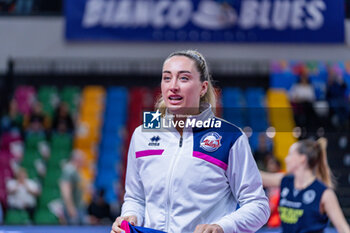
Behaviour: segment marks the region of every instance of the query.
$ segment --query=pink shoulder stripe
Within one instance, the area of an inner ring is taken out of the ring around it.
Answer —
[[[228,165],[220,160],[213,157],[209,155],[202,153],[198,151],[193,151],[193,155],[194,157],[202,159],[219,167],[225,170],[227,170]]]
[[[136,158],[147,156],[158,155],[162,155],[162,154],[164,150],[144,150],[142,151],[137,151],[136,154]]]

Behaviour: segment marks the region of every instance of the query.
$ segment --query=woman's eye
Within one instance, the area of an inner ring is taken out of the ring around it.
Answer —
[[[189,80],[189,78],[185,76],[183,76],[179,78],[181,79],[179,80],[185,81]]]
[[[170,79],[171,78],[166,76],[164,77],[163,78],[164,81],[169,81]]]

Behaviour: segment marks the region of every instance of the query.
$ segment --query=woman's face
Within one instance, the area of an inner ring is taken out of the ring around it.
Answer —
[[[306,161],[306,156],[298,153],[297,148],[298,150],[298,145],[299,144],[295,143],[290,147],[287,157],[285,158],[286,168],[288,173],[292,173],[296,171],[296,170],[304,165]]]
[[[197,69],[194,61],[186,56],[173,56],[165,61],[163,68],[161,86],[162,97],[163,97],[166,107],[174,114],[185,114],[194,115],[199,113],[200,97],[206,93],[208,86],[208,81],[200,82],[200,74]]]

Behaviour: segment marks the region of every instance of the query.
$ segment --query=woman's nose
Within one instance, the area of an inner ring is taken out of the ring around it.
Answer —
[[[176,78],[173,78],[170,84],[170,89],[173,91],[177,91],[179,88],[178,83]]]

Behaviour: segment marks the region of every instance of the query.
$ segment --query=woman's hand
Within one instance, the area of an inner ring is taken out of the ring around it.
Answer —
[[[125,217],[120,217],[116,218],[115,222],[113,223],[111,232],[109,233],[120,233],[125,231],[120,228],[120,227],[123,220],[127,221],[128,222],[132,225],[136,225],[137,223],[137,217],[135,216],[123,216]]]
[[[200,224],[199,226],[198,224],[194,232],[195,233],[224,233],[223,229],[218,225],[216,224]]]
[[[74,206],[70,205],[71,206],[67,206],[67,211],[70,218],[75,219],[78,215],[76,208]]]

